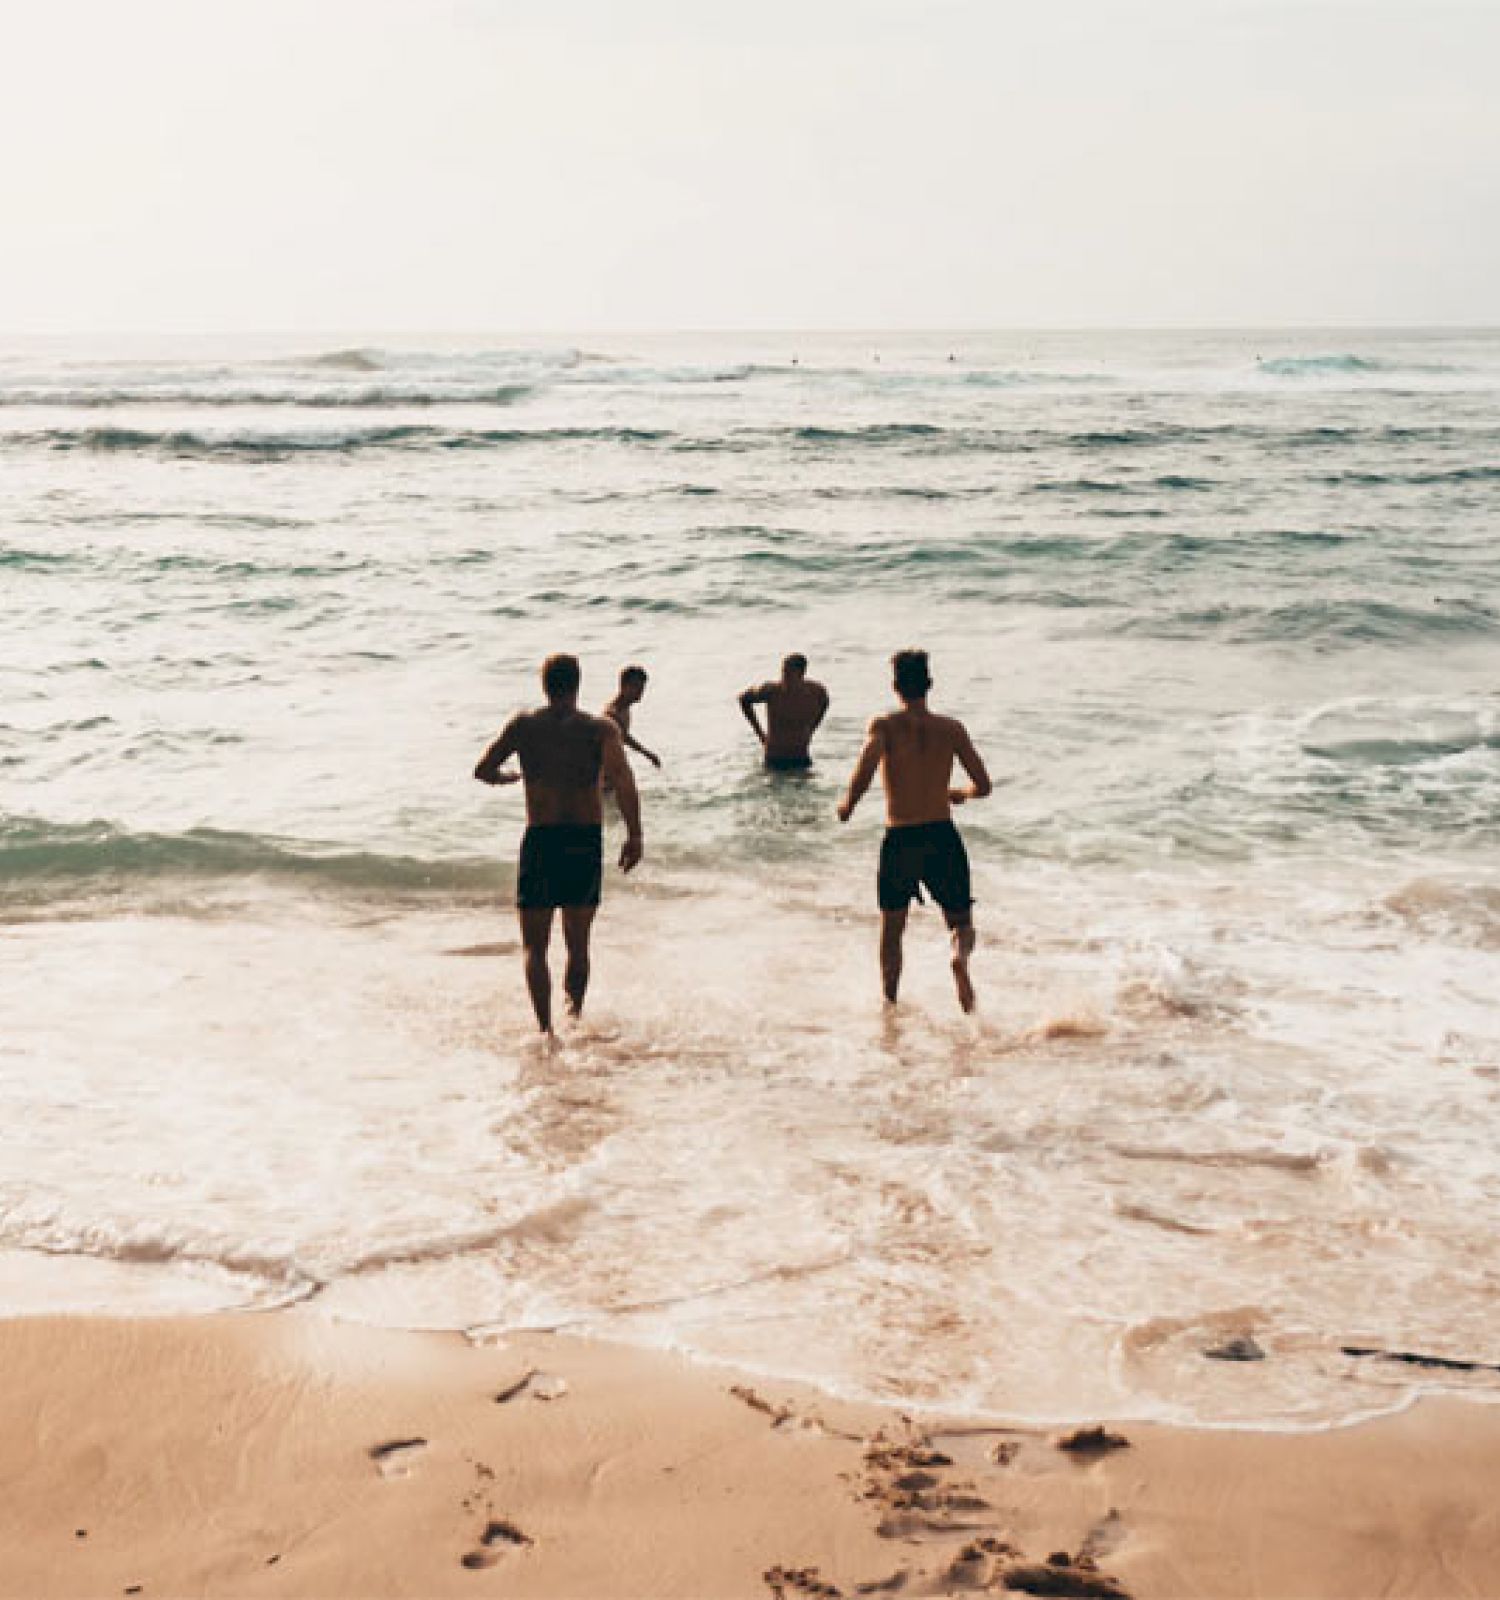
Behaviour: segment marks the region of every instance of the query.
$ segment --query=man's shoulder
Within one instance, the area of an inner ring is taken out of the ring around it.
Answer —
[[[602,737],[611,734],[618,736],[618,726],[606,715],[594,715],[579,708],[560,717],[548,707],[542,707],[517,713],[510,724],[513,733],[553,738],[574,738],[584,736]]]

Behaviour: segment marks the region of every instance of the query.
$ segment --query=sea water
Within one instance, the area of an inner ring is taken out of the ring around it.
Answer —
[[[0,1312],[196,1310],[305,1302],[344,1318],[435,1328],[559,1327],[677,1348],[866,1395],[1021,1417],[1166,1417],[1216,1423],[1315,1425],[1389,1408],[1431,1385],[1488,1390],[1498,1375],[1346,1355],[1347,1345],[1500,1364],[1500,1011],[1500,334],[1215,333],[675,338],[4,342],[0,360]],[[521,794],[473,783],[473,762],[559,648],[582,656],[585,704],[600,707],[628,661],[651,673],[635,731],[665,765],[639,762],[648,854],[631,878],[609,873],[586,1024],[540,1045],[524,998],[511,902]],[[879,794],[843,829],[832,812],[868,717],[889,704],[888,655],[907,644],[931,651],[937,707],[964,717],[997,780],[994,797],[959,813],[976,869],[979,1014],[957,1012],[936,912],[913,913],[903,1005],[882,1010],[874,950]],[[735,698],[800,649],[833,698],[808,777],[768,777]],[[1265,1357],[1236,1363],[1206,1354],[1240,1336]]]

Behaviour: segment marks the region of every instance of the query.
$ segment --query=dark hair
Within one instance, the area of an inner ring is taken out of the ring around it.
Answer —
[[[578,693],[581,681],[581,666],[576,656],[560,653],[547,657],[542,668],[542,684],[548,699],[557,699]]]
[[[637,664],[631,664],[622,668],[619,675],[619,681],[622,686],[633,680],[645,683],[648,679],[648,675],[645,669]]]
[[[807,658],[802,653],[792,653],[783,658],[782,667],[784,673],[795,673],[799,675],[805,675],[807,668]]]
[[[929,691],[932,683],[926,651],[915,649],[902,649],[892,657],[894,687],[898,695],[906,701],[925,697]]]

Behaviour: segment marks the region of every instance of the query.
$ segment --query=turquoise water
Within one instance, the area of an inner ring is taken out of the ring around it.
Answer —
[[[0,912],[7,930],[0,1088],[17,1137],[0,1160],[0,1241],[19,1261],[12,1304],[244,1304],[312,1294],[357,1315],[459,1326],[551,1320],[661,1340],[863,1390],[1028,1414],[1177,1412],[1219,1420],[1322,1420],[1394,1402],[1407,1390],[1340,1365],[1340,1336],[1490,1357],[1488,1247],[1500,1210],[1491,1164],[1500,1076],[1500,548],[1500,335],[1333,332],[425,341],[0,345]],[[546,1057],[528,1043],[508,909],[519,801],[471,782],[472,761],[559,647],[584,658],[586,702],[602,703],[627,660],[652,673],[636,729],[666,765],[643,773],[648,859],[608,892],[592,1028]],[[841,831],[830,809],[899,645],[931,650],[941,706],[965,717],[1000,786],[962,816],[979,880],[981,1021],[952,1015],[936,927],[916,919],[906,1020],[880,1019],[870,947],[877,809]],[[768,781],[733,697],[799,648],[834,696],[809,781]],[[1278,1352],[1252,1384],[1197,1355],[1208,1329],[1244,1324]]]

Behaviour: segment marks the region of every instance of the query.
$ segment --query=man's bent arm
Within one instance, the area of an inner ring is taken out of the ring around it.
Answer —
[[[982,759],[975,748],[966,729],[960,723],[955,748],[955,755],[973,783],[968,790],[954,790],[950,792],[950,799],[957,800],[981,799],[991,795],[993,784]]]
[[[809,738],[815,733],[822,723],[826,716],[830,705],[830,698],[826,690],[820,687],[820,701],[818,709],[813,717],[809,733]]]
[[[747,688],[737,699],[743,714],[753,729],[759,742],[764,746],[767,742],[767,734],[760,722],[755,710],[756,705],[765,699],[764,688]]]
[[[604,778],[613,789],[628,834],[620,854],[620,867],[628,873],[643,856],[642,824],[639,795],[631,768],[625,758],[623,745],[618,729],[607,723],[601,755],[601,765]]]
[[[837,813],[840,821],[847,822],[868,789],[878,769],[885,750],[883,729],[880,720],[876,719],[870,723],[865,744],[857,760],[844,796],[839,803]]]
[[[506,726],[485,752],[476,766],[473,775],[477,780],[491,785],[517,781],[517,775],[504,773],[500,770],[504,763],[516,751],[516,731],[519,718],[513,718]]]

